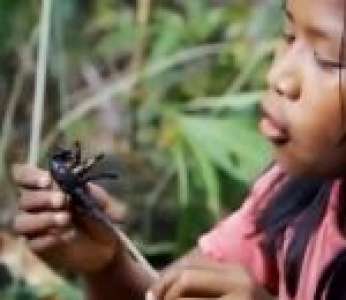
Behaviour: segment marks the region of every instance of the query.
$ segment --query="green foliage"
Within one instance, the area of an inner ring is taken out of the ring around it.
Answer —
[[[30,31],[29,30],[33,25],[35,21],[35,15],[34,13],[35,5],[33,1],[24,2],[20,1],[2,0],[0,3],[0,42],[1,40],[0,49],[1,54],[7,53],[14,48],[15,49],[23,43],[24,37],[28,35]]]
[[[68,284],[62,286],[56,287],[35,287],[27,285],[23,280],[15,280],[13,284],[7,287],[0,291],[0,295],[1,299],[6,300],[39,300],[52,299],[75,300],[79,300],[83,299],[81,291],[75,286]]]

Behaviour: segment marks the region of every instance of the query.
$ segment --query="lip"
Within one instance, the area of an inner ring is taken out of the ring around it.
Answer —
[[[288,127],[287,123],[283,120],[277,117],[280,114],[274,113],[276,112],[270,110],[263,106],[262,107],[262,117],[259,126],[260,130],[265,137],[274,144],[278,146],[281,146],[285,144],[290,140],[290,136],[288,131]]]

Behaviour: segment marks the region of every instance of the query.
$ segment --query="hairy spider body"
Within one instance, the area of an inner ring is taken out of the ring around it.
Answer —
[[[87,183],[91,181],[103,179],[116,179],[118,176],[114,173],[103,173],[92,176],[89,175],[89,171],[105,156],[99,155],[93,158],[82,161],[81,157],[81,148],[79,143],[76,143],[74,149],[71,150],[67,149],[62,149],[56,152],[51,158],[49,164],[51,174],[53,178],[63,191],[71,197],[72,201],[72,206],[76,211],[92,217],[108,226],[114,227],[113,226],[112,222],[108,216],[103,213],[97,202],[90,193],[87,187]]]

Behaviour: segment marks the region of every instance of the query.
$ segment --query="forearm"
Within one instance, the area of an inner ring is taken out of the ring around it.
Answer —
[[[122,258],[120,257],[101,272],[86,277],[86,280],[88,292],[88,300],[112,300],[116,299],[131,300],[144,300],[146,291],[153,286],[154,280],[143,268],[126,254],[124,254]],[[179,260],[170,265],[163,273],[183,268],[186,266],[206,266],[211,263],[210,259],[202,255],[198,249],[195,249]],[[255,300],[274,300],[275,298],[267,293],[263,288],[259,288],[254,291],[253,298]]]
[[[119,258],[103,270],[97,273],[87,275],[85,278],[87,286],[88,300],[114,300],[116,295],[116,299],[131,300],[141,300],[145,298],[145,293],[153,281],[149,274],[136,262],[127,254],[123,254],[121,259]]]
[[[154,281],[146,271],[127,254],[124,253],[123,255],[119,257],[106,268],[100,272],[85,276],[87,287],[88,300],[114,300],[115,295],[118,299],[129,300],[141,300],[145,298],[145,293]],[[168,267],[165,271],[182,266],[186,263],[194,263],[201,262],[200,252],[196,249],[195,249]]]

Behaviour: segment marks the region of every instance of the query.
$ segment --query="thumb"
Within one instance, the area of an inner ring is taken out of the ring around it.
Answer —
[[[88,183],[87,187],[89,191],[92,196],[97,202],[100,207],[114,222],[119,223],[123,223],[127,217],[128,207],[112,196],[103,188],[93,183]]]
[[[148,290],[150,291],[146,292],[145,299],[146,300],[156,300],[156,298],[152,292],[153,291]]]

